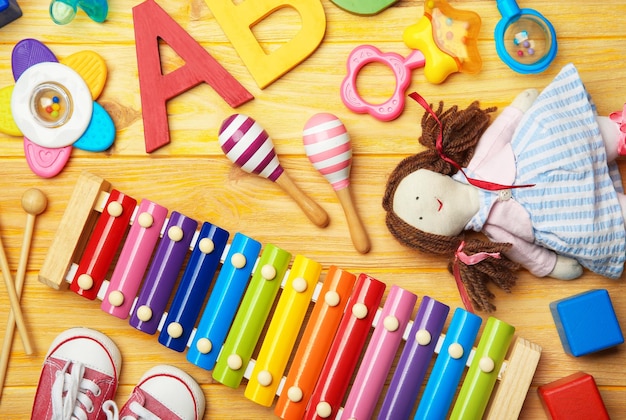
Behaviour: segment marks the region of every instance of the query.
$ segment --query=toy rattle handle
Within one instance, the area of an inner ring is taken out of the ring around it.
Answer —
[[[355,207],[351,196],[351,192],[349,186],[346,187],[338,190],[336,190],[336,194],[343,208],[346,218],[351,238],[354,246],[357,251],[363,254],[369,253],[371,246],[369,237],[361,220]]]
[[[497,0],[497,7],[500,13],[504,18],[508,18],[520,15],[521,14],[521,10],[515,0]]]
[[[275,181],[283,190],[293,198],[308,218],[315,224],[320,227],[326,227],[329,223],[329,217],[325,210],[319,206],[316,202],[303,192],[291,179],[284,171]]]

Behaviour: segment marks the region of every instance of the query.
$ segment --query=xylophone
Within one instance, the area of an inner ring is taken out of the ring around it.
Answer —
[[[40,281],[58,290],[66,287],[89,299],[101,298],[103,311],[128,321],[135,329],[157,335],[159,343],[186,355],[188,361],[210,371],[216,380],[235,389],[247,378],[244,396],[264,406],[274,405],[277,416],[288,419],[320,419],[325,418],[370,419],[375,413],[382,419],[420,418],[511,419],[519,415],[541,354],[541,347],[514,335],[514,327],[493,317],[486,320],[479,343],[474,347],[483,318],[459,308],[454,311],[445,335],[443,329],[451,308],[427,296],[422,297],[415,319],[410,320],[418,296],[395,285],[390,288],[381,309],[386,284],[363,273],[357,276],[332,265],[321,283],[322,266],[303,255],[293,255],[271,244],[265,246],[238,232],[227,245],[228,232],[205,221],[199,228],[196,221],[174,211],[168,217],[166,208],[145,199],[138,206],[134,199],[110,187],[110,182],[85,172],[79,178],[39,275]],[[116,265],[112,262],[121,247]],[[203,304],[212,283],[211,293]]]

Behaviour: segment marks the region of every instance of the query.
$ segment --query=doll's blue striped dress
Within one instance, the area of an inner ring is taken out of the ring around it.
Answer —
[[[595,107],[574,65],[568,63],[539,96],[521,120],[511,142],[516,161],[516,185],[535,184],[531,187],[511,189],[512,197],[526,209],[531,219],[536,243],[563,255],[576,259],[583,266],[597,273],[612,278],[620,277],[623,270],[626,247],[626,235],[622,213],[616,194],[622,191],[620,175],[614,163],[608,164],[604,143],[596,119]],[[479,231],[487,220],[490,208],[497,199],[497,193],[481,191],[481,210],[470,222],[466,228]]]

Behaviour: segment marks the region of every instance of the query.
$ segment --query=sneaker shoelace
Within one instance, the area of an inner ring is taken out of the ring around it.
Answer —
[[[94,406],[91,396],[87,394],[88,390],[93,396],[100,396],[101,390],[95,382],[84,378],[85,367],[80,363],[73,363],[69,360],[62,370],[57,372],[56,377],[51,390],[52,396],[52,420],[87,420],[87,414],[93,412]],[[73,365],[70,373],[68,373],[70,365]]]
[[[107,420],[161,420],[161,418],[157,416],[144,407],[136,401],[131,402],[129,408],[133,415],[129,416],[127,415],[120,419],[119,416],[119,409],[114,401],[108,400],[103,405],[103,409],[106,413],[107,417]]]

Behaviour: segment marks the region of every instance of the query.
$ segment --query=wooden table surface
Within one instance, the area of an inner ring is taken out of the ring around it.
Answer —
[[[79,297],[69,291],[56,291],[38,282],[37,276],[79,174],[85,169],[108,180],[117,189],[138,199],[147,198],[202,221],[209,221],[232,232],[238,232],[321,262],[325,272],[332,264],[357,274],[364,272],[390,285],[399,285],[421,296],[426,294],[456,308],[461,305],[452,276],[446,270],[447,261],[404,248],[387,232],[381,201],[387,177],[401,159],[419,150],[421,107],[409,100],[401,117],[388,123],[350,112],[339,98],[339,87],[345,75],[346,58],[353,48],[365,43],[406,56],[410,51],[402,42],[402,32],[423,15],[423,1],[402,0],[377,16],[359,17],[343,11],[327,0],[322,1],[327,19],[326,35],[318,49],[306,60],[265,89],[259,88],[203,0],[157,0],[158,4],[254,95],[255,99],[233,111],[209,85],[200,85],[168,102],[171,143],[148,155],[145,151],[132,10],[140,1],[112,0],[107,21],[98,25],[81,12],[66,27],[53,24],[44,1],[20,0],[23,17],[0,29],[0,87],[12,84],[11,50],[19,40],[32,37],[41,40],[60,58],[82,50],[93,50],[104,58],[109,70],[107,83],[99,101],[112,116],[118,133],[113,148],[100,154],[75,150],[63,173],[51,179],[41,179],[30,171],[24,158],[21,139],[0,134],[0,232],[13,274],[17,267],[26,216],[19,204],[25,190],[34,186],[47,193],[48,209],[37,219],[22,306],[36,352],[28,357],[16,333],[0,409],[2,419],[20,419],[29,416],[45,352],[57,333],[78,325],[97,329],[111,336],[122,352],[123,364],[117,401],[122,404],[142,374],[155,364],[166,363],[183,368],[201,384],[207,399],[205,418],[274,418],[273,411],[246,400],[242,388],[234,390],[214,382],[210,373],[188,363],[183,355],[162,347],[155,339],[128,326],[127,322],[104,314],[98,304]],[[601,115],[620,109],[626,100],[626,28],[621,17],[626,14],[624,1],[608,0],[592,4],[579,0],[523,0],[519,6],[536,9],[552,21],[560,38],[558,56],[550,68],[537,76],[514,73],[497,56],[492,32],[500,16],[493,0],[451,1],[452,6],[477,12],[482,18],[478,47],[484,63],[479,74],[454,73],[441,85],[428,84],[421,69],[414,70],[409,91],[419,91],[428,101],[465,106],[477,99],[484,106],[505,107],[523,88],[542,88],[570,61],[576,65]],[[516,326],[516,334],[543,346],[543,355],[520,417],[527,419],[545,418],[536,387],[581,370],[594,376],[611,417],[626,419],[626,346],[607,351],[577,358],[565,354],[548,307],[550,302],[595,288],[608,289],[622,326],[626,326],[626,300],[623,280],[610,280],[587,272],[578,280],[568,282],[536,278],[523,270],[512,295],[496,291],[497,317]],[[275,183],[235,168],[221,151],[216,138],[221,121],[236,111],[254,117],[271,135],[283,166],[297,184],[327,211],[332,221],[325,230],[312,225],[295,204]],[[351,179],[354,200],[372,241],[371,252],[363,256],[352,248],[343,211],[332,188],[307,160],[302,144],[302,127],[317,112],[332,112],[344,122],[351,136],[354,155]],[[268,51],[294,36],[299,27],[298,14],[285,8],[255,27],[256,34]],[[359,76],[359,88],[370,102],[380,101],[391,94],[395,82],[386,66],[369,64]],[[162,45],[163,70],[168,72],[184,64],[169,47]],[[0,292],[3,320],[10,308],[6,292]],[[4,336],[5,320],[0,323],[0,334]]]

